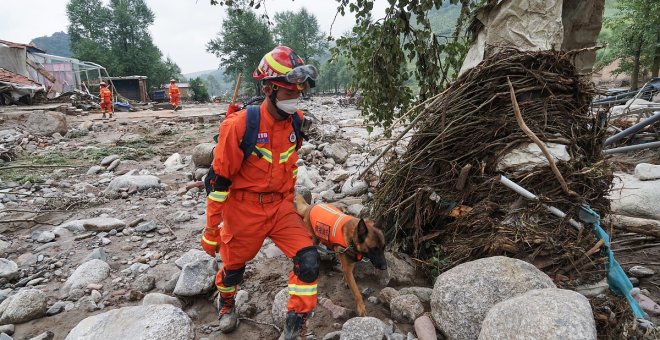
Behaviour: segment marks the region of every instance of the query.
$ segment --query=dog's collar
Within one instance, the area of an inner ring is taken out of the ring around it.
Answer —
[[[363,256],[361,252],[357,251],[358,250],[354,247],[352,242],[350,243],[348,247],[344,248],[344,250],[339,253],[343,254],[349,251],[350,250],[354,252],[355,252],[355,257],[357,263],[363,259]]]

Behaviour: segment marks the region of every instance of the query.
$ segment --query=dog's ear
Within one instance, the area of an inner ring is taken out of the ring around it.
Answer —
[[[368,229],[364,219],[360,219],[360,220],[357,227],[357,231],[358,243],[363,243],[366,239],[368,235]]]

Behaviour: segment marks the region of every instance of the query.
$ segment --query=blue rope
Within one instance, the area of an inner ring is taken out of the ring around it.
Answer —
[[[600,224],[600,216],[587,205],[583,205],[580,210],[579,215],[580,219],[586,223],[593,224],[596,233],[599,238],[604,241],[604,245],[607,252],[607,256],[606,269],[608,270],[607,279],[610,290],[616,294],[624,296],[627,300],[633,313],[637,319],[645,319],[648,317],[633,297],[631,293],[633,286],[620,264],[615,260],[614,255],[611,249],[609,236]]]

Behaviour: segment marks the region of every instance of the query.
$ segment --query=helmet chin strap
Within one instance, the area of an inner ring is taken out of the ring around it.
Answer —
[[[276,100],[277,94],[277,90],[273,90],[270,95],[269,98],[272,104],[276,109],[277,112],[280,117],[284,119],[291,115],[280,109],[276,104],[277,98]]]

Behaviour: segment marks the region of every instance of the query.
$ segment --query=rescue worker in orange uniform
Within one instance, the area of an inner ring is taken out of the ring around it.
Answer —
[[[174,111],[176,111],[179,109],[180,99],[180,92],[175,79],[171,79],[170,81],[169,90],[170,102],[174,107]]]
[[[111,119],[113,114],[112,101],[112,93],[105,82],[100,82],[100,97],[101,101],[100,106],[102,113],[102,118],[106,118],[106,113],[107,111]]]
[[[305,65],[292,49],[280,45],[264,56],[253,74],[254,79],[261,81],[262,89],[266,97],[259,107],[260,120],[255,150],[244,161],[244,153],[240,147],[246,128],[247,110],[241,110],[230,116],[221,125],[212,167],[214,174],[209,173],[212,188],[207,199],[207,222],[201,242],[202,248],[213,257],[219,251],[224,266],[216,276],[216,284],[220,297],[220,330],[225,333],[233,331],[237,325],[237,314],[234,306],[237,287],[242,280],[246,262],[254,258],[268,236],[286,256],[293,259],[293,269],[288,276],[288,290],[290,297],[287,304],[287,316],[283,335],[285,339],[296,339],[304,332],[308,314],[313,311],[317,303],[317,281],[320,259],[309,232],[293,206],[294,189],[297,173],[298,149],[303,142],[296,134],[292,125],[292,115],[298,115],[302,121],[302,113],[296,108],[298,99],[303,90],[313,85],[318,73],[313,65]]]

